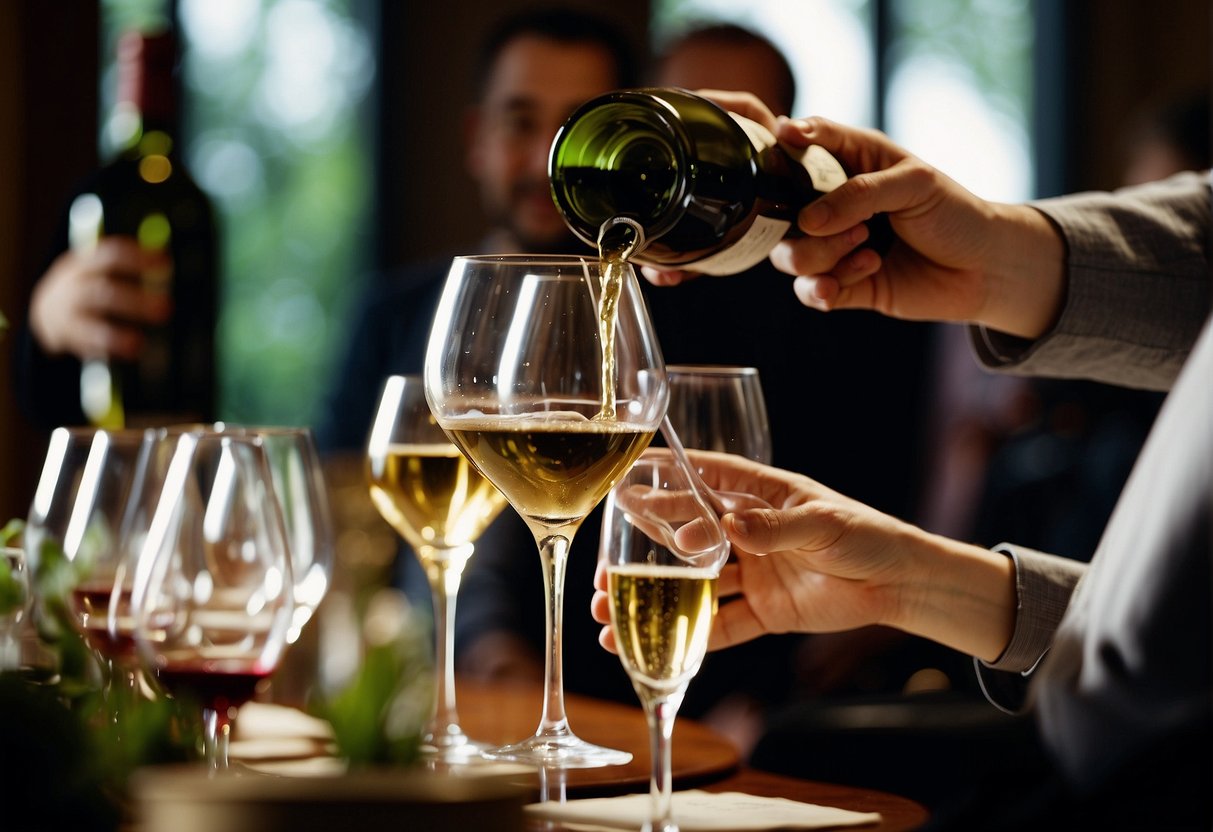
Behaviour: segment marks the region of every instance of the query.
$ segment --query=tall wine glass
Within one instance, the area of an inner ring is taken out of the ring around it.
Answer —
[[[689,683],[704,659],[716,605],[715,581],[729,554],[729,545],[714,509],[684,468],[667,452],[656,451],[641,458],[608,495],[604,511],[600,550],[608,580],[611,626],[619,656],[643,705],[650,729],[651,773],[651,830],[677,832],[671,816],[671,744],[675,717]]]
[[[574,257],[502,256],[454,258],[436,314],[425,359],[425,390],[433,415],[458,447],[501,492],[529,526],[539,549],[545,582],[547,633],[543,710],[537,730],[531,738],[484,752],[488,757],[550,767],[590,767],[628,762],[631,754],[586,743],[572,732],[565,713],[562,658],[563,594],[568,548],[579,526],[651,440],[665,411],[669,393],[659,347],[631,267],[617,262],[603,281],[597,260]],[[613,355],[604,348],[603,333],[613,342]],[[600,315],[599,301],[605,298],[605,315]]]
[[[258,682],[274,672],[286,647],[293,613],[293,583],[288,545],[263,439],[257,436],[208,431],[190,432],[178,436],[149,531],[138,557],[132,594],[135,639],[141,658],[162,687],[172,696],[196,701],[202,709],[205,759],[212,773],[228,769],[228,743],[236,710],[253,697]]]
[[[699,364],[695,365],[668,365],[670,392],[668,419],[686,448],[737,454],[767,464],[771,463],[772,447],[767,410],[758,370],[754,367],[726,365]]]
[[[474,550],[474,543],[507,504],[497,488],[480,474],[450,441],[430,412],[421,375],[391,375],[385,380],[367,443],[367,477],[372,500],[383,517],[410,546],[426,573],[433,599],[435,635],[435,697],[431,715],[422,737],[425,757],[442,762],[465,762],[479,757],[485,746],[471,741],[459,725],[454,682],[454,625],[457,593],[463,571]]]
[[[154,495],[156,486],[145,482],[159,436],[155,431],[58,428],[51,435],[42,471],[28,515],[25,532],[26,555],[35,574],[54,549],[63,557],[64,583],[70,586],[66,613],[107,672],[107,692],[110,696],[137,690],[138,669],[129,616],[125,616],[129,585],[124,579],[131,545],[138,542],[138,525],[149,519],[138,511],[139,501],[131,495],[148,487]],[[56,603],[55,599],[42,599],[39,603]]]

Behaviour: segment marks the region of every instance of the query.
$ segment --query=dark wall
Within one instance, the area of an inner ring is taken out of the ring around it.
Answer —
[[[96,164],[98,25],[97,6],[91,2],[72,2],[70,12],[61,4],[30,0],[11,0],[0,5],[0,308],[13,326],[24,321],[30,286],[44,260],[54,226],[62,209],[62,200],[73,184]],[[25,517],[47,437],[29,428],[11,398],[11,365],[14,339],[11,332],[0,334],[0,527],[11,517]]]
[[[1162,0],[1153,3],[1136,0],[1069,0],[1065,5],[1066,49],[1070,74],[1067,85],[1070,102],[1066,143],[1066,190],[1116,187],[1126,158],[1122,137],[1135,118],[1147,108],[1163,104],[1194,91],[1207,90],[1213,73],[1211,42],[1213,34],[1213,4],[1199,0]]]

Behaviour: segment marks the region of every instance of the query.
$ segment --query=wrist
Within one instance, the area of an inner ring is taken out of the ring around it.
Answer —
[[[1060,314],[1065,295],[1065,244],[1059,231],[1046,216],[1029,205],[992,204],[991,235],[992,242],[987,253],[986,284],[987,288],[986,301],[975,323],[1012,335],[1029,339],[1039,338],[1052,328]]]
[[[932,640],[984,660],[993,661],[1003,652],[1013,633],[1017,601],[1013,561],[1002,554],[913,528],[907,547],[907,567],[889,625]]]

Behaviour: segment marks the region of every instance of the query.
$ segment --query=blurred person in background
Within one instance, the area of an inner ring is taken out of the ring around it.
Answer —
[[[323,399],[316,429],[318,445],[325,456],[362,455],[383,379],[393,373],[421,373],[432,318],[453,256],[476,253],[588,253],[564,223],[551,197],[547,169],[548,152],[557,130],[578,104],[610,90],[635,84],[638,61],[625,36],[611,23],[597,15],[554,7],[521,12],[498,21],[481,45],[475,72],[475,96],[464,125],[465,161],[491,226],[480,240],[469,239],[464,249],[439,255],[371,279],[350,322],[345,353]],[[507,508],[481,538],[463,577],[456,627],[457,667],[462,674],[481,679],[542,680],[543,611],[542,586],[533,539],[517,513]],[[431,601],[426,575],[405,546],[396,556],[396,582],[420,608],[429,609]]]

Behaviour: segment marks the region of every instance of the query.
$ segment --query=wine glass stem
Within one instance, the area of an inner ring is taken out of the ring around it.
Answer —
[[[546,613],[547,627],[545,671],[545,689],[542,716],[537,734],[550,737],[567,736],[570,732],[566,716],[563,685],[562,636],[563,630],[563,597],[568,553],[571,542],[570,538],[560,535],[549,535],[539,542],[540,553],[545,580]]]
[[[459,568],[449,565],[456,554],[448,553],[452,556],[436,558],[437,564],[426,570],[432,594],[435,628],[435,696],[433,709],[425,733],[425,740],[439,748],[466,741],[460,728],[456,705],[456,693],[454,675],[454,626],[457,595],[461,579],[462,563],[466,561],[466,556],[459,556]]]
[[[231,722],[226,709],[203,708],[204,748],[209,774],[224,773],[229,770],[229,744],[231,729]]]
[[[672,817],[672,733],[676,714],[683,698],[683,691],[668,694],[651,693],[642,694],[650,735],[651,773],[650,783],[651,819],[646,829],[652,832],[678,832],[678,828]]]

